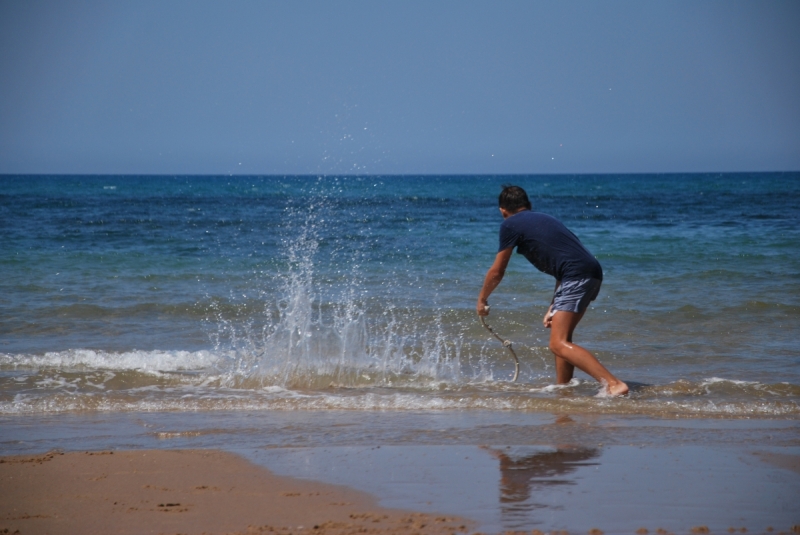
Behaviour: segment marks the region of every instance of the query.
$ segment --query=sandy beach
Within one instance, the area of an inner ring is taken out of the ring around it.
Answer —
[[[797,498],[800,494],[800,451],[797,422],[776,420],[654,420],[504,413],[277,413],[177,413],[32,416],[0,419],[0,534],[222,534],[272,532],[285,535],[366,533],[471,534],[527,533],[655,535],[753,533],[772,534],[800,532]],[[397,435],[414,424],[425,433]]]
[[[453,517],[405,512],[378,507],[370,495],[343,487],[280,477],[233,454],[219,451],[187,450],[147,450],[53,453],[31,456],[13,456],[0,458],[0,533],[27,535],[46,534],[159,534],[310,533],[323,535],[416,533],[433,535],[467,532],[470,522]]]

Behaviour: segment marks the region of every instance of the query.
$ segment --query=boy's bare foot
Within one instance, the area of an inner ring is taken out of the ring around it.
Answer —
[[[612,396],[623,396],[628,394],[629,390],[628,385],[620,380],[615,383],[611,383],[607,384],[606,389],[607,393]]]

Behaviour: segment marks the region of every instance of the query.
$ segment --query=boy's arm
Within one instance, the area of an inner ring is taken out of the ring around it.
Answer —
[[[476,310],[479,315],[484,316],[489,314],[487,309],[489,296],[499,284],[503,277],[513,251],[513,246],[501,251],[497,254],[494,262],[486,274],[484,282],[477,301]]]

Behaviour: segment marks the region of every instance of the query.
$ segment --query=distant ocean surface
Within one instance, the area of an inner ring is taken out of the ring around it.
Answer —
[[[559,412],[666,417],[746,417],[796,419],[800,416],[800,172],[767,174],[285,177],[135,176],[1,176],[0,192],[0,415],[157,411],[424,411],[429,410]],[[575,341],[592,350],[611,371],[633,387],[628,399],[598,397],[599,385],[583,374],[568,387],[554,387],[554,365],[541,322],[555,283],[517,254],[492,301],[491,326],[513,343],[522,364],[518,383],[508,382],[514,368],[506,350],[481,327],[474,310],[477,293],[497,251],[500,219],[496,197],[505,182],[526,188],[536,209],[561,219],[601,261],[605,276],[601,291],[576,332]]]

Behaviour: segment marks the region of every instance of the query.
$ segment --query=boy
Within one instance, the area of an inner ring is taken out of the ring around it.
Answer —
[[[501,281],[515,246],[538,270],[557,278],[553,299],[543,321],[545,327],[551,329],[549,348],[555,354],[557,384],[566,384],[572,379],[575,366],[603,384],[608,395],[619,396],[628,394],[628,386],[613,375],[588,351],[572,342],[573,331],[583,316],[588,306],[598,295],[602,280],[602,268],[597,260],[563,224],[551,216],[531,211],[531,204],[525,191],[517,186],[505,186],[499,197],[499,208],[504,220],[500,229],[500,246],[493,265],[488,271],[476,305],[477,313],[482,316],[489,315],[488,298]]]

